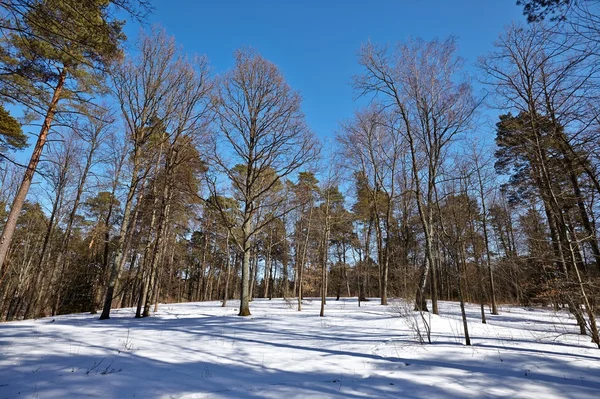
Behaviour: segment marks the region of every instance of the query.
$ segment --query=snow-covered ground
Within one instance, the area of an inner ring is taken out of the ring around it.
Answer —
[[[254,300],[251,305],[252,317],[237,318],[237,301],[223,309],[218,302],[163,305],[154,317],[134,320],[131,308],[113,311],[111,320],[100,321],[93,315],[81,314],[0,324],[0,398],[70,398],[89,397],[112,398],[400,398],[483,398],[487,397],[536,398],[600,398],[600,353],[586,337],[579,336],[573,319],[565,312],[555,313],[549,310],[502,307],[500,316],[488,316],[488,325],[479,323],[477,306],[468,306],[472,347],[464,346],[458,304],[441,302],[439,316],[432,317],[432,344],[420,345],[415,339],[412,317],[397,317],[406,307],[397,304],[383,307],[375,299],[357,308],[356,299],[328,300],[325,318],[318,317],[319,300],[305,300],[302,312],[296,312],[294,302]]]

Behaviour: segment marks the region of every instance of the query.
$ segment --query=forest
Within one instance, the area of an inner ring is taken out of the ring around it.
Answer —
[[[303,110],[301,94],[288,84],[281,69],[249,46],[233,53],[233,67],[216,74],[207,56],[187,54],[161,26],[143,24],[153,7],[147,0],[2,0],[0,10],[0,320],[9,321],[91,311],[106,320],[116,308],[134,308],[136,319],[151,316],[162,304],[205,301],[239,301],[239,316],[251,316],[253,298],[285,298],[300,312],[306,297],[320,297],[320,316],[326,316],[326,302],[346,297],[388,305],[392,298],[407,298],[417,312],[439,314],[438,300],[460,302],[466,345],[470,344],[464,303],[478,304],[482,324],[504,304],[568,309],[582,333],[600,347],[596,318],[600,309],[600,9],[594,0],[522,0],[505,5],[522,9],[523,18],[506,27],[488,54],[481,54],[475,73],[467,73],[455,38],[409,39],[390,44],[365,41],[355,59],[362,72],[352,77],[353,92],[365,103],[324,142],[310,129]],[[135,42],[128,42],[123,32],[125,20],[141,22],[145,28]],[[497,114],[487,142],[481,141],[482,115]],[[32,145],[32,158],[22,163],[17,156]]]

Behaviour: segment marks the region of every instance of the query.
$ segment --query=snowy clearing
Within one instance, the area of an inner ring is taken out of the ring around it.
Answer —
[[[237,304],[234,300],[224,309],[216,302],[163,305],[154,317],[134,320],[132,309],[113,310],[111,320],[98,321],[96,315],[80,314],[0,324],[0,398],[70,398],[87,397],[120,398],[448,398],[514,397],[519,398],[600,398],[600,354],[587,337],[577,335],[577,326],[568,313],[517,307],[503,307],[499,316],[488,315],[488,325],[478,322],[478,308],[474,305],[467,306],[473,347],[463,346],[462,327],[457,303],[440,302],[440,317],[432,317],[432,344],[419,345],[410,326],[411,319],[396,316],[401,305],[380,306],[376,299],[357,307],[355,299],[328,300],[325,318],[319,318],[319,300],[305,300],[302,313],[295,310],[295,302],[254,300],[251,307],[253,317],[237,318]]]

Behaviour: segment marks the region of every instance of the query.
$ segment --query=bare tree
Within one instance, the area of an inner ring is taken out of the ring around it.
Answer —
[[[124,265],[129,244],[128,239],[135,221],[133,217],[136,194],[148,177],[153,158],[152,147],[164,139],[164,134],[176,113],[180,112],[180,96],[185,96],[189,84],[196,84],[195,76],[190,76],[187,61],[173,39],[159,29],[154,29],[151,34],[142,35],[139,44],[139,57],[124,61],[113,73],[114,92],[119,104],[126,131],[126,139],[132,144],[130,157],[131,169],[116,252],[112,265],[105,297],[103,311],[100,319],[110,318],[110,309],[117,283]]]
[[[491,250],[488,225],[488,211],[487,202],[491,184],[495,183],[495,176],[489,166],[491,162],[490,157],[486,158],[484,153],[481,148],[478,148],[477,143],[473,141],[470,151],[470,159],[473,164],[472,166],[474,170],[476,190],[481,207],[481,217],[482,231],[484,239],[485,251],[485,259],[488,272],[488,276],[490,287],[490,295],[492,310],[491,314],[498,315],[496,299],[496,291],[494,281],[494,275],[491,258]]]
[[[37,310],[43,310],[41,301],[52,281],[53,270],[48,271],[47,264],[52,248],[52,238],[65,207],[65,203],[69,187],[75,178],[74,169],[80,155],[76,135],[71,131],[66,135],[64,140],[53,142],[51,144],[48,158],[44,163],[44,173],[52,192],[50,203],[51,204],[49,221],[37,264],[34,282],[30,287],[33,294],[25,311],[24,317],[28,318],[37,315]]]
[[[319,146],[306,124],[300,108],[301,96],[290,88],[275,65],[263,58],[254,51],[246,49],[236,52],[236,66],[223,77],[214,99],[217,115],[217,123],[211,151],[212,162],[223,175],[227,176],[242,204],[241,234],[239,240],[234,233],[232,237],[243,255],[242,268],[240,316],[250,316],[249,303],[250,258],[253,237],[273,218],[280,217],[285,213],[283,196],[268,196],[276,185],[318,156]],[[264,207],[270,209],[269,217],[257,222],[256,216]],[[217,184],[213,181],[210,189],[216,194]]]
[[[73,131],[80,139],[85,148],[85,152],[83,162],[78,165],[79,170],[76,188],[70,211],[67,218],[66,223],[57,258],[54,262],[50,276],[50,287],[53,292],[52,287],[61,287],[62,282],[67,261],[67,256],[75,219],[84,194],[87,181],[94,167],[99,161],[97,154],[99,150],[108,137],[110,129],[114,119],[109,110],[101,107],[94,107],[87,110],[82,110],[82,122],[73,126]],[[54,290],[56,293],[52,305],[52,314],[54,315],[60,302],[60,290]]]
[[[342,133],[338,136],[338,140],[341,144],[344,155],[349,167],[362,174],[368,180],[365,188],[368,192],[373,213],[377,245],[379,273],[379,292],[382,305],[387,305],[389,265],[390,261],[390,243],[394,206],[397,194],[396,190],[398,185],[397,179],[400,175],[401,161],[406,150],[397,120],[394,120],[395,113],[389,114],[381,111],[378,106],[374,105],[369,109],[357,113],[353,121],[344,125]]]
[[[177,190],[174,180],[177,173],[186,168],[198,174],[204,169],[197,152],[193,150],[195,146],[203,142],[207,131],[208,113],[210,109],[210,93],[212,89],[212,83],[208,76],[208,64],[206,58],[197,58],[194,64],[183,63],[173,67],[172,73],[177,74],[178,83],[172,87],[170,95],[175,101],[169,116],[164,120],[165,132],[161,145],[165,146],[162,174],[162,192],[159,196],[160,200],[156,231],[154,233],[155,238],[150,263],[150,279],[153,283],[152,296],[156,297],[159,279],[157,277],[158,259],[160,252],[163,248],[163,243],[170,215],[173,198]],[[150,295],[147,295],[144,316],[148,316],[151,302]]]
[[[495,44],[497,50],[481,60],[480,64],[487,77],[487,82],[494,88],[498,102],[505,110],[514,111],[517,115],[502,115],[498,127],[497,142],[500,148],[497,152],[499,170],[512,176],[513,187],[520,187],[519,197],[534,196],[541,200],[550,232],[555,264],[562,278],[575,280],[580,292],[576,296],[572,290],[566,297],[571,311],[578,315],[582,301],[588,313],[593,341],[600,345],[593,308],[585,289],[586,282],[579,269],[585,269],[582,253],[582,244],[587,244],[596,265],[600,270],[600,251],[595,227],[592,222],[594,218],[593,208],[585,205],[583,191],[585,186],[594,187],[598,193],[600,188],[595,167],[585,155],[595,152],[598,143],[589,140],[589,129],[594,123],[597,113],[589,112],[596,107],[590,104],[595,98],[595,78],[599,68],[590,52],[581,52],[572,38],[552,31],[541,24],[531,24],[526,27],[511,25]],[[585,234],[582,238],[573,226],[575,222],[583,227]]]
[[[410,40],[406,43],[399,43],[392,50],[369,43],[363,46],[359,55],[359,62],[364,68],[363,74],[355,77],[355,87],[364,95],[372,95],[377,97],[383,106],[396,113],[400,124],[399,129],[403,132],[409,147],[416,199],[420,218],[425,238],[425,263],[418,288],[415,308],[426,309],[425,289],[430,268],[434,268],[432,292],[436,292],[435,268],[439,261],[435,248],[434,195],[440,172],[450,145],[457,135],[468,130],[477,104],[473,96],[470,82],[457,76],[462,66],[462,60],[455,55],[456,47],[454,37],[443,41]],[[437,303],[434,296],[433,311],[437,313]]]

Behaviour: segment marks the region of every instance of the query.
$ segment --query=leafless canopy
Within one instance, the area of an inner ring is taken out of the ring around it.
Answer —
[[[243,201],[252,209],[277,183],[317,157],[320,148],[314,136],[307,126],[301,108],[301,96],[290,88],[275,65],[251,50],[240,50],[235,54],[236,62],[235,68],[223,76],[214,98],[217,117],[217,128],[212,141],[213,146],[211,156],[221,172],[228,176],[235,191],[243,197]],[[243,166],[243,174],[233,167],[237,165]]]

